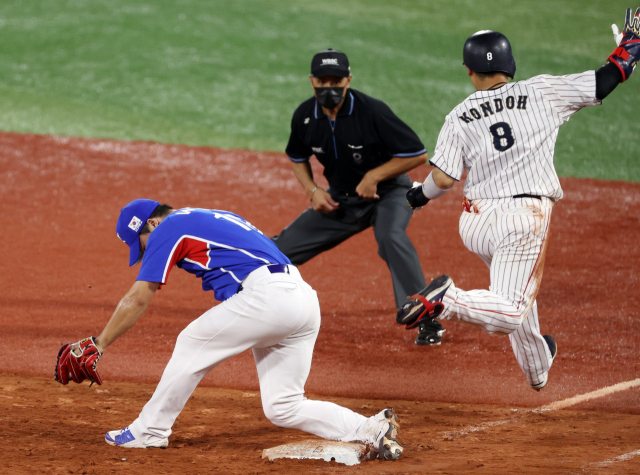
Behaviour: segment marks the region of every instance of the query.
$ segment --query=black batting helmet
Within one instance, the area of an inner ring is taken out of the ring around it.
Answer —
[[[501,72],[507,74],[511,79],[515,75],[516,67],[515,61],[512,54],[511,46],[507,38],[502,34],[498,32],[489,30],[485,30],[475,33],[466,40],[463,51],[463,63],[472,71],[480,73],[488,73]]]

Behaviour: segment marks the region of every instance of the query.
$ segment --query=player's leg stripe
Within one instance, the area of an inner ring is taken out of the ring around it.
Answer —
[[[523,323],[523,329],[524,337],[518,333],[518,336],[521,337],[521,342],[525,347],[525,341],[529,347],[525,352],[527,364],[527,372],[529,376],[529,380],[532,381],[534,380],[534,376],[538,376],[542,372],[539,366],[539,360],[535,356],[534,352],[537,352],[537,348],[535,341],[531,341],[529,338],[531,332],[530,329],[531,326],[527,319]],[[540,381],[536,381],[536,385],[537,383]]]
[[[505,330],[505,332],[512,332],[521,324],[511,324],[508,322],[506,322],[502,319],[488,315],[484,315],[483,318],[476,318],[472,316],[466,316],[467,320],[474,322],[480,322],[475,325],[481,326],[485,326],[487,324],[487,320],[489,320],[489,324],[498,329]],[[457,302],[453,299],[445,295],[444,299],[447,299],[458,305],[474,310],[477,310],[484,313],[484,310],[476,309]],[[500,314],[500,312],[492,312],[495,313]],[[520,318],[519,314],[517,318]],[[509,315],[505,314],[501,314],[504,315]]]
[[[542,371],[549,371],[550,367],[549,362],[547,355],[547,345],[545,341],[540,341],[540,339],[536,337],[536,347],[539,353],[539,360],[542,366]],[[539,314],[536,301],[534,301],[536,308],[536,316],[537,316],[535,325],[536,335],[541,335],[539,321]]]
[[[543,350],[543,355],[540,354],[540,348],[534,334],[535,332],[540,333],[535,324],[532,325],[532,321],[530,319],[526,319],[525,322],[529,320],[527,324],[529,329],[527,333],[527,339],[532,347],[532,354],[535,352],[538,357],[534,356],[534,361],[535,369],[538,374],[545,372],[544,370],[546,357],[546,354]],[[537,311],[537,305],[536,307],[536,313]]]
[[[481,312],[493,313],[506,316],[512,318],[520,318],[522,317],[518,314],[511,314],[490,310],[471,307],[461,303],[455,301],[449,297],[445,295],[444,299],[445,298],[452,300],[454,304],[476,311]]]
[[[538,265],[540,262],[541,257],[544,258],[546,253],[546,247],[551,218],[550,214],[551,210],[551,206],[543,206],[543,210],[546,214],[545,213],[546,225],[545,230],[543,235],[540,247],[538,256],[523,292],[523,299],[519,302],[517,307],[519,308],[526,298],[526,292],[528,288],[532,278],[536,272]],[[538,281],[538,290],[541,283],[541,278],[539,283]],[[536,296],[534,295],[534,301]],[[537,295],[537,289],[536,292]]]
[[[539,349],[535,340],[532,336],[532,327],[530,319],[526,319],[523,323],[525,327],[525,336],[526,340],[530,347],[529,352],[529,356],[533,361],[534,370],[536,376],[543,372],[540,366],[542,361],[540,357]],[[532,378],[534,375],[531,370],[531,367],[529,367],[529,373]]]
[[[513,338],[517,341],[518,350],[513,352],[519,354],[516,354],[517,359],[522,358],[523,360],[522,370],[527,373],[527,379],[531,381],[531,370],[529,362],[529,355],[524,345],[521,337],[517,329],[513,334]]]

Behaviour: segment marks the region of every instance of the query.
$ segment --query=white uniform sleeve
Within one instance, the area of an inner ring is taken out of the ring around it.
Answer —
[[[596,82],[595,71],[587,71],[583,73],[561,76],[540,75],[525,81],[541,92],[557,111],[562,121],[567,121],[576,112],[586,106],[599,105],[603,102],[596,97]]]
[[[452,178],[458,181],[460,180],[464,171],[464,145],[460,140],[458,133],[455,129],[451,115],[448,115],[440,132],[433,157],[430,159],[430,163],[438,168]]]

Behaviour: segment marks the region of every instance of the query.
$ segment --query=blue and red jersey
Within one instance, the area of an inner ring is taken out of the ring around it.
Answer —
[[[276,245],[260,231],[240,216],[226,211],[186,208],[174,212],[165,218],[149,237],[137,280],[166,284],[170,272],[174,266],[181,268],[201,279],[203,290],[213,290],[216,299],[223,301],[236,294],[243,279],[254,270],[267,264],[290,264],[289,259],[279,251]]]

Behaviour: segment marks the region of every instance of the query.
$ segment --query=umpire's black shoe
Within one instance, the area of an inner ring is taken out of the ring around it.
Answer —
[[[442,336],[445,330],[437,320],[429,321],[423,320],[418,327],[419,331],[418,336],[415,341],[415,344],[423,346],[436,346],[441,344]]]

